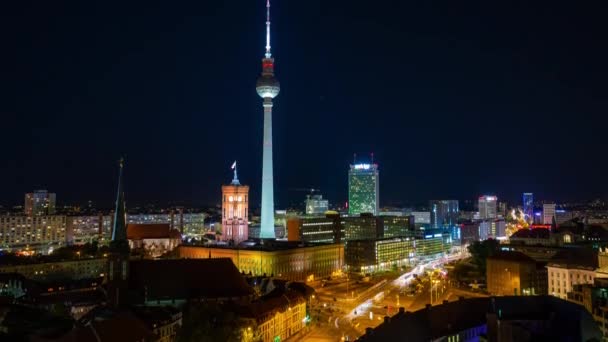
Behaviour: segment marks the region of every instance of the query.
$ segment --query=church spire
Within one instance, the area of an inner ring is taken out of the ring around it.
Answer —
[[[112,241],[127,241],[126,220],[126,212],[124,196],[123,185],[123,176],[124,158],[121,158],[119,162],[119,175],[117,195],[113,224],[112,235]]]

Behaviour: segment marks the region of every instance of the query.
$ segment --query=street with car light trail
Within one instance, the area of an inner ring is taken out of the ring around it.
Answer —
[[[368,281],[354,281],[346,277],[329,281],[315,286],[316,293],[311,302],[311,311],[312,323],[307,331],[302,335],[289,340],[294,341],[303,340],[316,342],[329,341],[354,340],[365,333],[365,328],[374,328],[383,322],[384,316],[392,316],[398,312],[399,307],[403,307],[408,311],[415,311],[423,308],[430,303],[432,295],[433,305],[441,303],[445,300],[451,301],[463,297],[483,296],[467,291],[451,287],[442,265],[466,257],[466,255],[456,254],[448,257],[427,261],[400,275],[393,273],[378,276]],[[413,281],[420,284],[417,291],[411,291]]]

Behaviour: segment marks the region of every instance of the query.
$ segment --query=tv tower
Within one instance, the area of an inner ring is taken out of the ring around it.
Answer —
[[[273,98],[279,94],[280,88],[279,82],[274,76],[274,60],[271,56],[270,37],[270,0],[266,0],[266,39],[265,56],[262,60],[262,73],[256,83],[256,90],[259,96],[263,98],[264,120],[263,147],[262,193],[260,238],[275,238],[274,221],[274,200],[273,177],[272,125],[272,116]]]

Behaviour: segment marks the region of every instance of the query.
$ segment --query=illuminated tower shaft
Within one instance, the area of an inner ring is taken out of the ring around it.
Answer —
[[[272,128],[272,98],[265,98],[263,103],[264,111],[264,125],[263,148],[263,161],[262,180],[261,225],[260,238],[275,238],[274,225],[274,197],[273,174]]]
[[[261,217],[260,238],[275,238],[274,223],[274,198],[273,175],[272,116],[273,98],[279,94],[280,89],[280,85],[274,76],[274,60],[271,56],[270,47],[270,17],[269,13],[270,5],[269,0],[267,0],[266,41],[266,49],[265,56],[262,60],[263,67],[262,74],[258,79],[256,85],[256,90],[259,96],[263,98],[264,118],[263,153],[262,188]]]

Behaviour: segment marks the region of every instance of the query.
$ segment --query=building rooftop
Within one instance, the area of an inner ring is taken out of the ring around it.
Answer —
[[[514,233],[509,239],[526,238],[545,239],[549,239],[550,237],[550,233],[551,233],[549,229],[539,228],[535,228],[531,229],[521,229]]]
[[[264,240],[262,241],[258,239],[250,239],[242,242],[237,246],[224,245],[220,244],[200,245],[180,245],[180,248],[198,248],[202,247],[207,248],[212,248],[240,250],[273,251],[289,250],[301,248],[308,248],[313,247],[335,245],[331,243],[314,243],[299,241]]]
[[[305,297],[297,291],[288,289],[280,289],[278,288],[266,295],[261,297],[257,300],[252,302],[247,305],[240,306],[238,310],[240,314],[246,317],[262,320],[267,316],[279,312],[283,312],[290,309],[295,305],[306,301]]]
[[[102,313],[96,310],[97,315],[85,324],[78,324],[68,333],[60,338],[52,341],[67,342],[100,342],[131,341],[151,341],[155,340],[155,336],[142,320],[136,317],[133,313],[126,311],[119,311],[117,312],[106,310]]]
[[[498,260],[518,262],[536,263],[536,261],[522,252],[514,251],[497,251],[497,252],[487,258],[487,259]]]
[[[163,300],[197,298],[228,298],[250,296],[254,290],[249,286],[230,258],[215,258],[213,259],[176,259],[154,260],[141,260],[131,261],[130,266],[129,289],[138,297],[136,302],[142,302],[146,300]]]
[[[127,239],[131,240],[154,239],[166,239],[170,238],[175,239],[181,239],[181,235],[179,231],[175,229],[171,229],[170,224],[127,224]]]
[[[601,341],[601,333],[593,318],[582,306],[551,296],[505,296],[503,297],[489,297],[464,299],[426,308],[412,313],[401,311],[393,317],[385,318],[385,322],[374,329],[368,330],[364,336],[360,337],[359,341],[377,341],[382,342],[400,340],[405,336],[412,341],[424,341],[437,340],[472,328],[486,326],[489,320],[488,314],[495,314],[498,321],[518,321],[533,320],[549,321],[544,331],[535,331],[536,336],[541,336],[543,340],[582,340],[587,341],[593,338]]]
[[[552,267],[571,268],[580,268],[594,270],[598,267],[599,264],[598,255],[596,251],[589,248],[569,248],[558,251],[548,262],[548,266]]]

